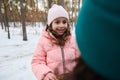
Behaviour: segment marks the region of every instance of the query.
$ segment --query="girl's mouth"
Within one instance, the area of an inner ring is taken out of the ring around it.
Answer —
[[[65,29],[57,29],[57,33],[59,34],[63,34],[65,31]]]

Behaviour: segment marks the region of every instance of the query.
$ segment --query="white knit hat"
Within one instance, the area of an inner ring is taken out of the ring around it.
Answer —
[[[62,6],[55,4],[49,9],[48,14],[47,21],[48,27],[50,25],[53,20],[59,17],[64,17],[68,19],[69,21],[69,17],[67,12]]]

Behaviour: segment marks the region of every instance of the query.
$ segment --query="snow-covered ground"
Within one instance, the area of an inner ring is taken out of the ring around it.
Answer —
[[[23,39],[22,35],[22,31],[21,27],[17,28],[10,27],[10,31],[11,39],[8,39],[7,36],[7,32],[5,32],[5,31],[1,29],[1,25],[0,28],[0,80],[37,80],[31,70],[31,60],[34,50],[36,46],[41,33],[42,28],[43,26],[41,25],[36,26],[38,27],[27,26],[27,33],[28,41],[24,41],[21,39]],[[11,25],[12,27],[12,24]]]
[[[22,29],[20,28],[16,28],[10,27],[10,29],[11,39],[8,39],[7,36],[7,32],[3,31],[5,30],[0,29],[0,80],[36,80],[35,76],[34,75],[31,70],[31,58],[37,43],[40,36],[41,31],[41,27],[35,27],[27,26],[27,34],[28,32],[27,38],[28,36],[28,41],[23,41],[22,38],[23,40],[22,33]],[[1,25],[0,27],[1,29]]]

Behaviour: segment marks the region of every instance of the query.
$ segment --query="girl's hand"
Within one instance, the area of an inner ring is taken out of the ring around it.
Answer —
[[[44,80],[58,80],[54,74],[50,72],[45,76]]]

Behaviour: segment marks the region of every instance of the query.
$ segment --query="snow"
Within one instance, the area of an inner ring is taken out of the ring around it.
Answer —
[[[0,80],[36,80],[36,78],[32,72],[31,69],[31,61],[32,55],[36,46],[41,33],[42,27],[36,26],[38,27],[35,27],[27,26],[27,33],[28,41],[24,41],[21,39],[23,39],[22,35],[22,31],[21,27],[17,27],[17,28],[10,27],[10,33],[11,39],[8,39],[7,36],[7,32],[3,31],[5,30],[0,29]],[[1,25],[0,27],[1,29]]]
[[[27,28],[27,35],[28,41],[24,41],[21,39],[23,39],[22,35],[22,31],[21,27],[14,28],[12,23],[11,25],[10,23],[10,33],[11,39],[8,39],[7,36],[7,32],[3,31],[5,30],[0,29],[0,80],[37,80],[33,73],[32,74],[31,65],[31,59],[33,54],[39,38],[40,37],[43,26],[42,24],[38,24],[36,25],[38,26],[34,27],[30,25],[29,25],[25,28]],[[73,32],[74,34],[74,29]],[[1,29],[1,25],[0,27]]]

